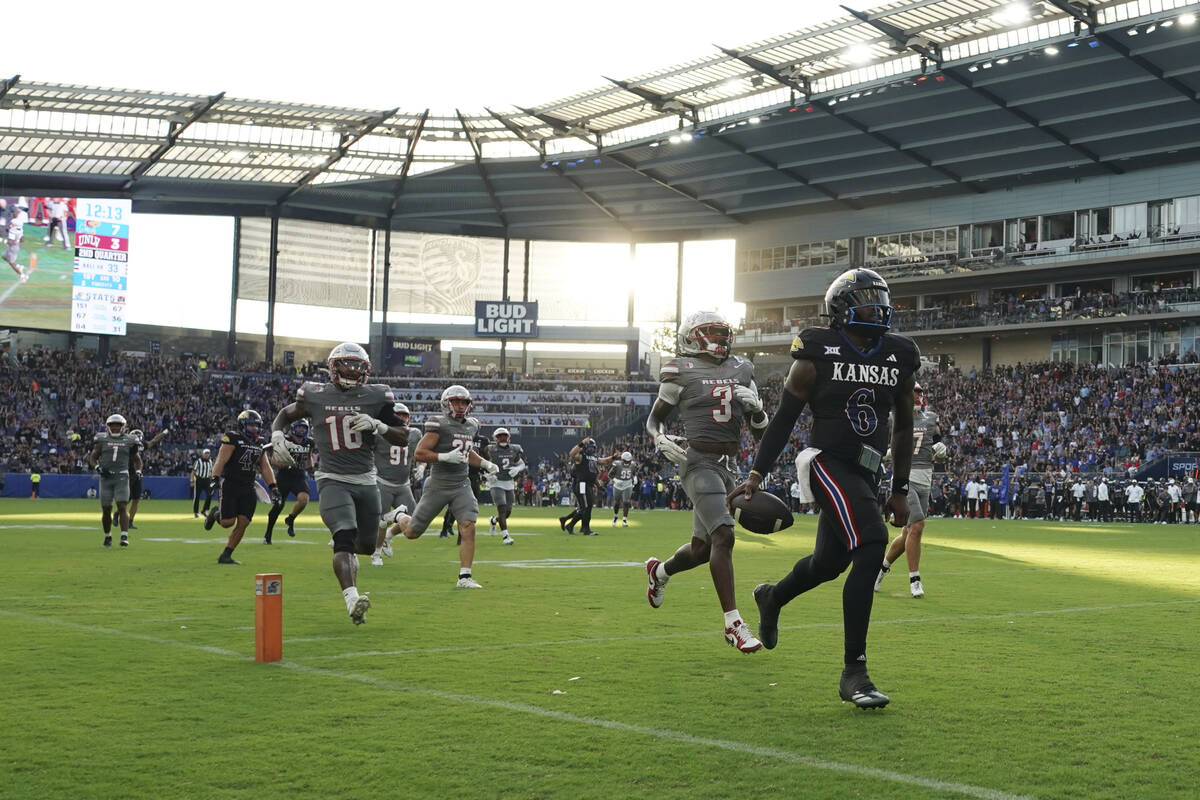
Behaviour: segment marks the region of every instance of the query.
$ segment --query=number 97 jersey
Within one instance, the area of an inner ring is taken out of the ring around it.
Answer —
[[[853,463],[858,460],[862,445],[868,445],[882,454],[888,449],[889,419],[899,387],[920,367],[919,349],[910,339],[895,334],[885,333],[871,350],[861,352],[837,331],[826,328],[811,328],[803,331],[793,341],[791,351],[792,358],[810,360],[814,365],[818,375],[809,403],[813,417],[811,445],[831,455]]]
[[[754,382],[754,364],[739,356],[732,355],[719,364],[703,358],[683,356],[665,362],[660,369],[660,385],[658,397],[666,402],[679,408],[679,418],[687,438],[714,443],[739,442],[745,410],[733,394],[734,387],[739,385],[751,387],[757,392]]]

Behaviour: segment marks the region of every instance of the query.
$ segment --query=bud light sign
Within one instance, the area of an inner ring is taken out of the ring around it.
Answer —
[[[538,302],[482,301],[475,301],[475,336],[485,338],[538,338],[537,313]]]

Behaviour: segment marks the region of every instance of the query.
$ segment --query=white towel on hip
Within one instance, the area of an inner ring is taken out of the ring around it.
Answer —
[[[805,449],[797,456],[795,463],[800,493],[799,500],[802,503],[812,504],[818,502],[811,489],[810,476],[811,461],[822,451],[817,448],[810,447]]]

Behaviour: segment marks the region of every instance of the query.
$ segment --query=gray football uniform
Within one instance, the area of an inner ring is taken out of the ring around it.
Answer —
[[[614,488],[614,509],[617,505],[630,503],[636,475],[636,467],[633,463],[627,464],[617,461],[610,471]]]
[[[138,451],[138,442],[131,434],[123,433],[114,436],[106,429],[95,437],[94,443],[100,446],[100,454],[98,463],[100,474],[100,499],[102,505],[110,505],[114,502],[127,502],[130,498],[130,471],[131,455]]]
[[[913,426],[914,452],[911,463],[910,486],[908,494],[909,516],[908,522],[912,523],[926,519],[930,503],[930,489],[933,471],[933,439],[939,423],[939,416],[933,411],[923,410],[914,414]]]
[[[510,473],[511,468],[524,461],[524,454],[522,446],[511,443],[503,446],[493,443],[488,447],[488,459],[499,466],[499,472],[489,480],[491,485],[490,490],[493,502],[497,506],[506,505],[512,507],[515,503],[515,479]]]
[[[745,410],[733,394],[734,385],[750,386],[756,392],[753,363],[739,356],[731,356],[719,364],[697,357],[680,356],[665,363],[661,368],[659,398],[679,408],[679,418],[689,440],[719,443],[739,443]],[[734,521],[725,503],[725,497],[736,486],[733,458],[704,452],[688,447],[686,462],[678,469],[682,484],[693,504],[693,537],[708,541],[716,527],[734,525]]]
[[[412,460],[419,437],[410,430],[408,445],[402,446],[393,444],[381,437],[376,437],[374,455],[377,474],[377,484],[380,497],[381,509],[387,511],[402,505],[411,513],[415,507],[415,502],[410,485]]]
[[[392,425],[399,424],[393,411],[394,399],[391,389],[378,383],[344,389],[332,383],[304,382],[297,391],[296,400],[304,403],[313,422],[312,431],[318,454],[318,468],[315,472],[319,493],[319,506],[322,519],[331,532],[357,530],[356,550],[360,553],[372,553],[381,512],[374,457],[375,433],[350,430],[349,418],[358,413],[367,413]]]
[[[755,388],[753,363],[739,356],[730,356],[723,363],[715,364],[704,359],[681,356],[665,362],[661,368],[659,397],[679,408],[679,420],[688,439],[717,443],[738,442],[745,412],[741,404],[734,396],[732,391],[735,384]]]
[[[470,485],[467,463],[455,464],[438,461],[431,463],[421,496],[412,515],[411,528],[416,533],[423,533],[436,515],[448,506],[457,520],[473,522],[478,519],[478,504]],[[424,428],[426,434],[436,434],[438,439],[432,450],[437,453],[448,453],[456,449],[468,455],[472,451],[479,424],[477,419],[469,417],[461,421],[440,413],[425,421]]]

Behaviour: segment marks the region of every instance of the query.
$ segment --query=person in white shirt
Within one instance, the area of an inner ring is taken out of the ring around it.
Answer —
[[[982,510],[979,503],[979,484],[974,477],[970,477],[966,486],[968,505],[967,517],[972,518],[976,518],[982,515]]]
[[[789,489],[792,506],[792,511],[797,513],[800,509],[800,499],[801,495],[799,483],[793,479]]]
[[[1100,478],[1099,482],[1096,487],[1096,499],[1099,507],[1097,516],[1100,521],[1107,522],[1112,522],[1112,511],[1110,501],[1108,486],[1104,478]]]
[[[11,210],[8,217],[6,247],[4,255],[4,259],[18,276],[20,283],[28,282],[29,275],[18,262],[25,225],[29,222],[28,207],[28,200],[23,197],[18,200],[15,208]],[[7,202],[0,198],[0,215],[7,209]]]
[[[1144,489],[1135,481],[1130,483],[1126,490],[1126,504],[1128,511],[1128,517],[1130,522],[1142,522],[1142,502],[1144,495]]]
[[[1083,499],[1087,489],[1086,485],[1080,479],[1076,479],[1070,488],[1072,499],[1071,509],[1069,513],[1069,518],[1080,522],[1082,513]]]
[[[53,198],[49,205],[50,216],[49,225],[43,241],[44,245],[51,245],[55,237],[60,238],[63,249],[70,249],[70,238],[67,228],[67,222],[68,206],[64,198]]]
[[[1180,503],[1182,496],[1182,491],[1180,486],[1172,477],[1166,489],[1170,499],[1170,508],[1167,515],[1167,520],[1172,523],[1178,523],[1180,519]]]

